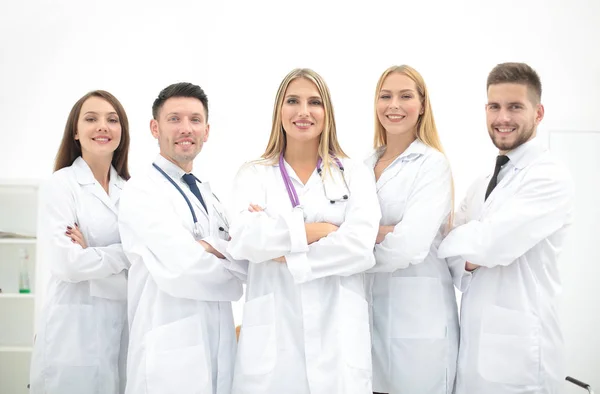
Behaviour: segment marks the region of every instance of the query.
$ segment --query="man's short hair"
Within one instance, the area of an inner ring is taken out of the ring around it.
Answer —
[[[204,91],[200,86],[189,83],[182,82],[180,83],[173,84],[163,89],[155,100],[152,106],[152,113],[154,120],[158,119],[159,112],[164,104],[169,98],[178,97],[186,97],[195,98],[201,101],[204,107],[206,117],[205,121],[208,121],[208,99]]]
[[[498,65],[488,74],[486,90],[492,85],[506,83],[513,83],[525,85],[527,86],[531,95],[532,101],[536,104],[540,103],[541,99],[542,89],[541,82],[539,77],[535,70],[525,63],[503,63]]]

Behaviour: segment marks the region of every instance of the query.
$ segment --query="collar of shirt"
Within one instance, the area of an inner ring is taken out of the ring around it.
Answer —
[[[89,166],[81,156],[80,156],[73,162],[72,166],[75,172],[76,176],[77,182],[82,185],[87,185],[94,184],[96,180]],[[110,171],[110,176],[109,183],[121,189],[123,188],[124,181],[118,174],[114,167],[111,164]]]
[[[184,183],[182,179],[183,175],[187,173],[178,166],[165,158],[160,154],[155,158],[154,163],[158,166],[173,179],[181,183]]]
[[[510,159],[509,164],[514,167],[518,169],[523,169],[537,159],[545,150],[540,141],[539,138],[535,137],[530,140],[524,143],[515,149],[511,151],[506,154]]]
[[[404,152],[401,153],[387,168],[392,168],[397,162],[406,161],[411,161],[425,154],[428,146],[418,139],[415,139]],[[371,167],[374,167],[381,156],[384,152],[387,146],[382,146],[377,149],[371,157]]]

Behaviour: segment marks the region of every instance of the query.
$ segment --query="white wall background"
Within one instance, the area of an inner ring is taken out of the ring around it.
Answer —
[[[69,109],[78,98],[91,89],[106,89],[118,97],[130,115],[131,137],[130,169],[133,176],[151,161],[158,149],[148,130],[152,102],[160,90],[172,82],[189,81],[204,87],[210,99],[211,138],[196,162],[196,172],[211,180],[212,188],[225,201],[234,173],[242,162],[256,157],[264,150],[269,134],[273,101],[279,82],[294,67],[311,67],[324,76],[332,92],[340,138],[345,151],[358,158],[367,153],[372,137],[374,87],[381,72],[391,64],[411,64],[423,74],[430,89],[436,120],[455,174],[457,200],[461,199],[470,182],[480,173],[493,167],[495,151],[487,136],[484,113],[486,75],[498,62],[523,61],[533,66],[542,77],[546,115],[540,130],[543,135],[550,130],[600,130],[597,108],[600,104],[600,0],[526,0],[484,1],[480,0],[384,1],[204,1],[182,0],[133,2],[119,1],[35,0],[18,2],[1,1],[0,15],[0,178],[39,178],[49,175]],[[585,359],[577,368],[600,389],[600,364],[586,366]],[[598,317],[598,303],[585,309]],[[598,180],[597,170],[590,169],[590,179]]]

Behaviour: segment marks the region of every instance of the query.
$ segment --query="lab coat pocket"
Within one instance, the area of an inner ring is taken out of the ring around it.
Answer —
[[[53,306],[49,309],[46,330],[46,361],[50,364],[72,367],[97,366],[99,358],[96,316],[92,305],[79,305],[59,304]],[[90,374],[95,375],[95,371],[89,370]],[[78,369],[83,372],[84,368]]]
[[[208,394],[212,393],[210,377],[211,373],[208,367],[207,357],[209,357],[203,340],[201,320],[199,315],[194,315],[158,327],[146,334],[145,342],[147,354],[146,359],[146,372],[147,394],[179,393]]]
[[[540,363],[540,324],[538,318],[528,313],[491,305],[483,310],[479,350],[478,369],[481,376],[491,382],[516,385],[536,385],[540,383],[539,377]]]
[[[390,305],[391,325],[390,338],[445,338],[447,321],[446,310],[444,301],[442,283],[438,278],[420,277],[391,277],[390,282]]]
[[[366,300],[353,291],[341,286],[340,289],[341,316],[340,321],[341,342],[340,346],[345,355],[345,360],[348,366],[358,369],[370,371],[372,367],[371,360],[371,340],[370,333],[368,304]]]
[[[344,222],[345,218],[346,208],[348,203],[344,201],[338,201],[332,204],[329,200],[322,205],[323,215],[323,221],[327,223],[333,224],[338,227]]]
[[[406,198],[402,197],[397,200],[390,200],[395,197],[390,197],[389,202],[384,202],[380,201],[381,212],[382,216],[381,225],[388,226],[394,226],[401,222],[403,218],[404,213],[406,204]]]
[[[244,306],[242,325],[238,350],[238,363],[237,367],[240,374],[245,375],[264,375],[269,373],[274,369],[277,358],[274,311],[275,306],[273,293],[269,293],[246,302]]]

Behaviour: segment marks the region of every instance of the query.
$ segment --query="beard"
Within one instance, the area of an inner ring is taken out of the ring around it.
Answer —
[[[503,126],[491,125],[489,128],[489,134],[492,141],[497,148],[501,151],[510,151],[515,149],[531,139],[535,133],[535,126],[531,125],[528,125],[527,128],[521,129],[515,126],[515,130],[511,134],[517,133],[515,140],[504,140],[496,133],[494,129]]]

